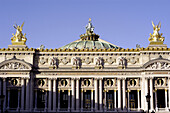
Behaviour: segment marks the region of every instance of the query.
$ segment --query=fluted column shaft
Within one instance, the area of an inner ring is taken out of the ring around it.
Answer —
[[[30,92],[29,87],[30,89],[29,84],[30,86],[29,82],[29,78],[27,78],[26,81],[26,107],[25,107],[27,111],[29,109],[30,105],[29,106],[30,99],[29,101],[30,97],[29,99],[30,95]]]
[[[83,111],[83,92],[84,92],[82,88],[81,90],[81,111]],[[77,106],[77,102],[76,105]],[[77,111],[77,107],[76,108]]]
[[[24,98],[25,86],[25,82],[24,84],[25,81],[23,77],[21,80],[21,110],[24,110]]]
[[[102,101],[103,94],[102,91],[102,78],[100,78],[99,81],[99,105],[100,105],[99,109],[102,110],[103,110]]]
[[[3,108],[5,111],[6,105],[6,78],[2,78],[3,80],[3,94],[5,97],[3,103]]]
[[[51,111],[52,98],[52,85],[51,81],[53,80],[49,79],[48,80],[48,93],[49,91],[48,95],[49,93],[48,98],[48,111]]]
[[[140,90],[137,90],[138,100],[138,110],[140,110]]]
[[[7,109],[11,108],[10,107],[10,89],[8,87],[8,98]]]
[[[68,111],[70,111],[70,90],[68,90]]]
[[[71,93],[72,97],[72,101],[71,99],[72,107],[71,108],[73,112],[75,109],[75,78],[73,78],[71,79],[71,83],[72,95]]]
[[[153,106],[153,78],[150,78],[150,97],[151,95],[150,101],[150,105],[151,111],[152,111],[154,107]]]
[[[60,89],[58,89],[58,111],[60,111]]]
[[[145,95],[144,95],[145,97],[148,93],[148,78],[145,78]],[[144,100],[145,100],[145,111],[149,110],[148,109],[148,104],[146,100],[146,96]]]
[[[96,77],[94,80],[95,93],[95,111],[99,110],[98,109],[98,79]]]
[[[93,90],[91,90],[91,111],[93,111]]]
[[[117,79],[118,89],[118,109],[121,110],[121,85],[120,78]]]
[[[56,112],[56,79],[54,79],[53,82],[53,111]]]
[[[123,93],[122,91],[123,95],[123,108],[125,111],[126,107],[126,93],[125,82],[126,78],[124,78],[122,79],[123,87]]]
[[[80,90],[79,85],[79,80],[81,79],[77,78],[76,79],[76,110],[79,110],[80,106],[79,102],[80,103],[79,88]],[[81,101],[83,101],[82,99]]]

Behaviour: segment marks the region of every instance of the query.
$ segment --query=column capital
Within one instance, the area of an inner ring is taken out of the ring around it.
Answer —
[[[122,80],[126,80],[126,77],[121,77]]]
[[[76,80],[76,78],[75,77],[71,77],[71,80]]]
[[[77,77],[74,79],[79,80],[80,80],[80,77]]]
[[[103,77],[100,77],[97,79],[102,80],[103,80]]]
[[[168,89],[165,88],[165,91],[166,93]]]
[[[57,76],[56,78],[52,78],[52,80],[57,80]]]

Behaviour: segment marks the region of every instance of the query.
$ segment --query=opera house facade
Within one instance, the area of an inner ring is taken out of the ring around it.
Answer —
[[[108,113],[117,112],[164,112],[162,113],[169,112],[170,106],[170,50],[164,42],[164,38],[160,32],[160,22],[157,26],[152,23],[153,27],[153,33],[150,34],[148,47],[144,48],[138,46],[134,49],[125,49],[103,40],[98,37],[100,36],[94,33],[94,28],[90,19],[89,21],[84,34],[80,35],[80,39],[77,40],[57,49],[47,49],[42,46],[39,48],[28,48],[26,44],[27,39],[25,34],[22,33],[23,24],[14,26],[16,33],[12,35],[11,42],[12,44],[5,48],[0,48],[0,89],[1,111],[6,112],[18,112],[22,113],[35,112],[49,112],[53,113],[72,112],[72,113],[79,112],[110,112]]]

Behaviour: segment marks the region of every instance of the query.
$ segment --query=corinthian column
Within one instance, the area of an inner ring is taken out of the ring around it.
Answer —
[[[71,91],[72,95],[71,93],[72,97],[71,104],[72,102],[71,110],[74,111],[75,109],[75,78],[71,78],[71,85],[72,93]]]
[[[121,83],[120,78],[117,79],[118,89],[118,110],[121,110]]]
[[[29,78],[27,78],[26,81],[26,108],[25,106],[26,110],[29,110],[29,105],[30,99],[29,101],[30,97],[29,99],[30,95],[30,92],[29,87],[30,89],[29,84]]]
[[[99,103],[100,107],[99,108],[101,112],[103,110],[102,101],[102,97],[103,97],[102,93],[103,95],[102,90],[102,78],[100,78],[99,81]]]
[[[126,93],[125,82],[126,78],[124,78],[122,79],[123,85],[123,92],[122,90],[123,96],[123,109],[126,110]]]
[[[76,78],[76,111],[79,111],[80,106],[79,102],[80,103],[79,88],[80,90],[79,86],[79,82],[80,78]],[[81,101],[83,101],[82,99]]]
[[[95,111],[99,110],[98,109],[98,79],[96,77],[94,80],[95,93]]]
[[[25,91],[24,87],[25,88],[24,78],[21,78],[21,110],[24,110],[24,91],[25,93],[24,89]]]
[[[53,111],[56,112],[56,79],[54,79],[53,82]]]
[[[49,90],[48,97],[48,111],[51,111],[51,107],[52,101],[51,103],[52,99],[52,89],[51,85],[52,87],[51,80],[52,79],[48,79],[48,92]]]
[[[6,78],[2,78],[3,80],[3,94],[5,97],[3,103],[3,108],[5,111],[6,107]]]
[[[150,103],[151,107],[150,107],[152,112],[153,108],[153,78],[150,78],[150,97],[151,95]]]

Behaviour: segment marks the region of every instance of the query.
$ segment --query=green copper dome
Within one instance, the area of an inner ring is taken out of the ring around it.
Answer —
[[[77,40],[66,45],[60,48],[61,49],[111,49],[115,48],[116,49],[121,48],[115,45],[105,41],[101,39],[99,39],[99,35],[98,35],[93,32],[94,28],[91,22],[91,19],[89,19],[89,22],[87,26],[86,27],[86,33],[81,35],[80,36],[81,39]]]
[[[110,49],[108,48],[112,49],[115,48],[116,49],[121,48],[117,46],[110,43],[108,43],[100,39],[97,41],[93,41],[85,40],[81,40],[70,43],[60,48],[63,49]]]

